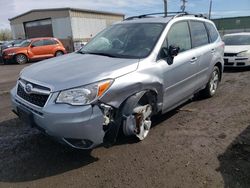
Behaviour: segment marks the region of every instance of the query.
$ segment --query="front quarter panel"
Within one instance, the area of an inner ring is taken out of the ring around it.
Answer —
[[[162,104],[162,100],[163,96],[162,97],[163,89],[163,83],[161,75],[162,75],[161,70],[159,66],[158,65],[157,67],[155,62],[149,62],[145,60],[146,61],[141,61],[137,70],[131,73],[122,76],[115,79],[114,83],[112,85],[109,89],[100,100],[102,102],[110,105],[116,108],[119,108],[122,103],[130,96],[141,91],[149,90],[154,92],[157,94],[157,98],[158,108],[161,108]]]

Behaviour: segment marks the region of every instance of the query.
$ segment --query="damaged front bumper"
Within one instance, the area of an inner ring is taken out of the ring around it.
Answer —
[[[51,94],[47,102],[43,108],[39,107],[28,102],[23,99],[16,94],[16,87],[11,90],[11,98],[13,111],[22,119],[26,119],[25,121],[29,123],[32,126],[36,127],[43,132],[70,146],[74,148],[81,149],[91,149],[102,143],[104,138],[105,134],[103,127],[105,123],[105,117],[101,108],[97,105],[76,106],[72,106],[67,104],[56,104],[55,100],[58,94],[56,93]],[[20,117],[21,116],[26,116],[26,118]]]

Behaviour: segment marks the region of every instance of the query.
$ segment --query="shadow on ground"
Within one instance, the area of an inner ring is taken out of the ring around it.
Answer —
[[[224,70],[224,72],[229,73],[241,72],[250,71],[250,67],[235,67],[231,68],[225,67]]]
[[[0,122],[0,182],[21,182],[30,181],[59,174],[75,169],[79,168],[99,160],[96,158],[92,157],[90,151],[82,151],[72,150],[62,145],[55,142],[48,137],[41,134],[36,130],[28,127],[17,119],[13,119],[5,122]]]
[[[249,188],[250,186],[250,124],[233,142],[227,149],[223,154],[218,157],[220,163],[220,167],[217,170],[221,172],[225,184],[224,188],[235,188],[240,187]]]

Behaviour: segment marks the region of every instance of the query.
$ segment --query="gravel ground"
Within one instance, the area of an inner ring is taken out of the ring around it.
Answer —
[[[217,94],[212,98],[203,100],[199,99],[193,100],[171,112],[154,118],[154,125],[147,139],[142,142],[137,142],[130,138],[119,138],[118,143],[110,148],[99,147],[91,151],[80,151],[72,150],[57,143],[35,130],[28,127],[17,119],[15,115],[11,113],[8,91],[14,85],[20,69],[25,66],[13,65],[0,65],[0,187],[110,187],[211,187],[250,187],[250,71],[240,71],[226,72]]]

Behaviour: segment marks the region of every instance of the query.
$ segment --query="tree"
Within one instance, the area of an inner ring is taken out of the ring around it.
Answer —
[[[11,30],[9,29],[1,29],[0,32],[0,41],[2,41],[11,40],[12,38]]]

